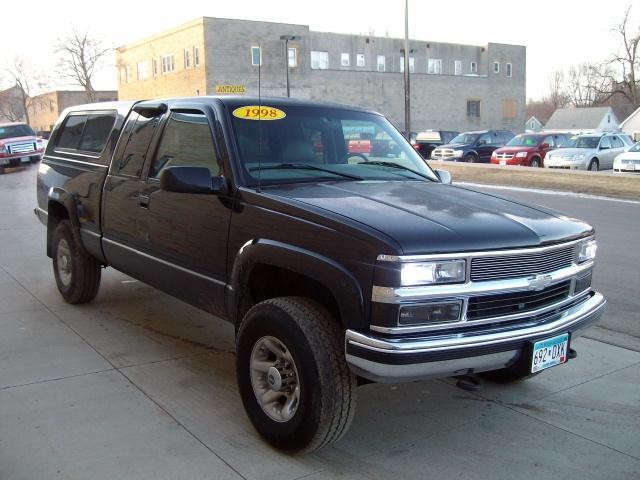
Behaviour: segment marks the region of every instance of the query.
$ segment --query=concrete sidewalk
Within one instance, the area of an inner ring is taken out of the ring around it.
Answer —
[[[112,270],[105,270],[100,293],[94,303],[76,308],[64,303],[56,290],[49,259],[45,255],[45,232],[28,208],[33,206],[34,177],[29,170],[10,180],[0,176],[0,465],[1,480],[78,479],[330,479],[528,479],[535,478],[640,479],[640,353],[585,338],[574,342],[579,358],[522,383],[505,387],[485,383],[480,391],[471,393],[458,389],[450,379],[396,385],[368,385],[360,388],[358,410],[350,432],[336,446],[302,458],[278,454],[259,439],[244,413],[235,383],[233,360],[233,327]]]

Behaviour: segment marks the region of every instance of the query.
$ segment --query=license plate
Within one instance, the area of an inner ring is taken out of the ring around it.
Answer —
[[[29,163],[30,161],[30,157],[26,156],[28,157],[21,157],[20,159],[20,163]]]
[[[506,160],[500,160],[500,165],[506,165]]]
[[[567,358],[569,339],[569,334],[564,334],[534,343],[533,348],[531,368],[531,374],[566,362]]]

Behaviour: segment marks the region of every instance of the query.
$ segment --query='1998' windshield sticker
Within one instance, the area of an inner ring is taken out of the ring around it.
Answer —
[[[286,116],[285,112],[274,107],[253,105],[251,106],[245,106],[237,108],[232,112],[235,117],[248,120],[279,120],[285,118]]]

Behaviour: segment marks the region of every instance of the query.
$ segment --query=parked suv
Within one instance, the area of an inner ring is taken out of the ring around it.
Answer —
[[[414,145],[414,147],[425,159],[429,159],[433,150],[437,147],[448,143],[459,134],[459,132],[434,130],[426,130],[417,133]]]
[[[40,161],[44,148],[45,142],[36,136],[30,126],[24,123],[5,123],[0,125],[0,174],[4,173],[6,167],[14,167],[25,163]]]
[[[488,163],[494,150],[504,145],[515,135],[512,132],[504,130],[488,130],[483,131],[476,131],[461,133],[451,140],[450,143],[434,149],[431,155],[431,160],[441,160],[462,161],[472,163],[479,162]]]
[[[46,254],[52,258],[54,279],[63,298],[71,304],[90,302],[98,293],[102,267],[110,266],[234,324],[236,335],[235,373],[242,402],[255,429],[273,446],[288,451],[311,451],[336,441],[345,433],[354,415],[358,384],[367,381],[394,382],[477,373],[505,382],[520,380],[571,359],[573,340],[602,315],[606,301],[590,287],[597,247],[592,226],[546,210],[451,185],[448,172],[432,170],[394,126],[381,115],[356,107],[344,107],[282,98],[198,97],[139,102],[119,102],[73,107],[64,111],[53,130],[37,180],[37,215],[46,227]],[[374,138],[388,136],[399,148],[394,158],[349,151],[349,137],[356,130],[371,132]]]
[[[569,138],[568,134],[555,133],[551,134],[547,133],[538,133],[536,134],[523,134],[515,136],[504,146],[494,151],[491,156],[491,163],[503,165],[519,165],[535,167],[542,167],[544,158],[547,152],[556,148]]]
[[[614,160],[617,155],[625,151],[625,149],[631,146],[631,143],[627,136],[612,134],[584,134],[571,137],[556,150],[547,154],[544,164],[545,168],[576,169],[596,171],[603,169],[612,169]]]

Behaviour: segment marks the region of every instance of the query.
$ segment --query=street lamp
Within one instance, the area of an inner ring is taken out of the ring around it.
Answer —
[[[409,44],[408,21],[408,0],[405,0],[405,27],[404,50],[404,66],[405,106],[405,129],[407,133],[407,138],[410,138],[411,134],[410,125],[410,87],[409,64]]]
[[[289,69],[288,46],[288,41],[292,41],[297,39],[297,37],[292,35],[281,35],[279,39],[284,41],[284,53],[285,61],[286,81],[287,97],[290,97]]]

